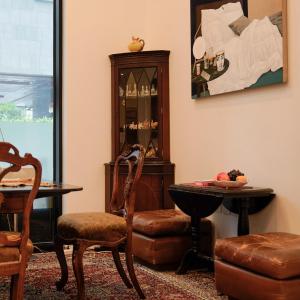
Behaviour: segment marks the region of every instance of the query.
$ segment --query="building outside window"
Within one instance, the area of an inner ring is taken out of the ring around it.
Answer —
[[[56,0],[0,0],[0,124],[1,134],[0,139],[14,144],[20,151],[22,155],[27,152],[31,153],[41,161],[43,169],[43,180],[54,180],[54,167],[55,151],[54,144],[56,132],[54,122],[55,93],[54,84],[55,80],[54,61],[55,56],[54,37]],[[39,199],[34,202],[34,210],[50,209],[53,207],[51,199]],[[49,231],[53,229],[44,229]]]

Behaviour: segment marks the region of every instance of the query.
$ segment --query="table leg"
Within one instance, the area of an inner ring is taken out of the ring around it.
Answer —
[[[200,252],[200,229],[201,219],[198,217],[191,217],[191,227],[192,247],[185,254],[176,272],[179,275],[186,274],[187,270],[194,266],[199,266],[207,268],[212,272],[214,268],[213,259],[204,255]]]
[[[181,275],[186,274],[188,269],[190,269],[190,268],[193,263],[197,258],[197,252],[196,254],[192,248],[185,253],[183,258],[180,264],[180,265],[176,271],[176,274]]]
[[[238,222],[238,236],[242,235],[246,235],[249,234],[249,218],[248,214],[249,202],[249,198],[244,198],[240,199],[240,204]]]

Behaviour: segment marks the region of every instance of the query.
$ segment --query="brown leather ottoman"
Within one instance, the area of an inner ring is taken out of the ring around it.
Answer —
[[[215,254],[217,258],[215,262],[215,271],[216,287],[218,291],[234,299],[249,300],[296,300],[300,299],[300,236],[295,234],[283,233],[274,233],[254,234],[217,240],[215,250]]]
[[[150,264],[155,265],[175,264],[180,262],[184,254],[191,246],[190,217],[178,210],[172,209],[165,209],[161,210],[135,212],[133,220],[133,254],[140,259]],[[201,234],[200,246],[203,253],[208,256],[212,256],[214,244],[214,233],[213,226],[210,220],[206,219],[202,219],[200,232]]]

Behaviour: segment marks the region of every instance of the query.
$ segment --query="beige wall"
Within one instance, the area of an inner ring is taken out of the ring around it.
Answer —
[[[248,0],[248,14],[249,18],[254,19],[259,19],[265,16],[268,16],[280,11],[282,11],[282,2],[287,0]]]
[[[64,202],[65,211],[90,210],[104,210],[104,163],[110,160],[110,65],[107,57],[109,53],[126,51],[126,46],[130,37],[134,32],[144,37],[146,41],[145,50],[164,49],[171,49],[170,66],[171,151],[171,159],[176,165],[176,183],[210,178],[219,171],[239,168],[245,172],[251,185],[273,187],[277,195],[276,200],[263,211],[251,217],[252,231],[279,230],[300,233],[300,189],[298,188],[300,164],[299,154],[300,150],[299,118],[300,110],[300,86],[298,78],[300,43],[298,37],[298,17],[300,13],[300,1],[290,0],[288,5],[289,55],[289,82],[285,85],[279,85],[213,97],[196,101],[191,99],[190,78],[190,37],[189,0],[145,0],[119,1],[117,6],[107,1],[91,0],[68,0],[65,6],[64,117],[64,135],[65,181],[84,186],[84,191],[70,194]],[[237,217],[219,212],[213,215],[218,236],[235,235]],[[82,158],[83,150],[87,154]]]
[[[83,186],[85,191],[69,195],[64,198],[63,206],[65,211],[99,211],[104,210],[104,163],[110,161],[111,136],[110,99],[110,63],[108,55],[112,53],[125,52],[132,35],[143,35],[143,1],[136,0],[116,1],[90,0],[65,0],[64,5],[64,72],[63,76],[64,84],[63,100],[64,124],[64,181]]]

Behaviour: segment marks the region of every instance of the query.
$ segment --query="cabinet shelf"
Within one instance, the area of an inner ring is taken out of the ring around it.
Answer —
[[[148,95],[142,95],[144,96],[140,95],[126,95],[128,96],[122,95],[120,95],[118,96],[124,98],[129,99],[144,98],[152,97],[156,97],[159,95],[157,94],[152,94]]]

